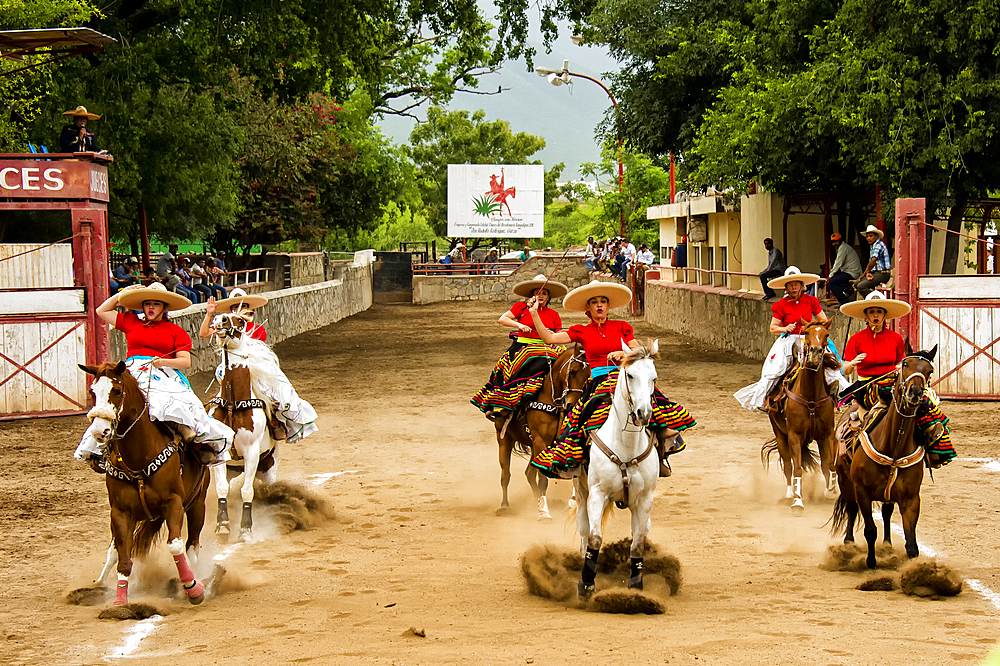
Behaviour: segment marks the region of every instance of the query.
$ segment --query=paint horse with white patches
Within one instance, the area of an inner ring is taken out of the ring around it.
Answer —
[[[659,461],[655,453],[655,436],[647,428],[653,413],[653,395],[657,374],[654,361],[658,356],[658,341],[653,340],[648,346],[632,350],[623,345],[626,356],[617,380],[607,421],[595,432],[591,433],[590,459],[589,466],[575,481],[576,494],[579,499],[577,522],[584,562],[578,593],[580,600],[588,601],[594,593],[598,558],[602,542],[602,520],[612,501],[620,508],[630,509],[632,533],[629,588],[643,588],[643,559],[651,521],[650,517],[654,493],[659,477]]]
[[[91,390],[95,404],[88,414],[90,432],[99,443],[107,444],[107,453],[101,464],[106,475],[113,541],[102,580],[116,559],[118,579],[114,605],[128,604],[128,581],[133,565],[133,558],[147,554],[165,522],[167,527],[167,546],[174,560],[181,583],[190,602],[197,605],[204,599],[204,586],[195,578],[188,560],[195,563],[199,544],[199,536],[204,523],[208,475],[198,457],[189,447],[182,445],[165,424],[150,419],[147,402],[137,383],[123,362],[79,367],[95,377]],[[186,544],[182,543],[181,532],[185,516],[189,524]]]
[[[269,402],[263,392],[254,386],[262,376],[273,375],[278,365],[277,359],[267,345],[244,334],[247,320],[239,314],[217,314],[213,322],[214,340],[222,355],[222,363],[216,373],[220,386],[219,394],[212,399],[206,409],[212,417],[228,425],[235,433],[231,463],[212,467],[212,474],[218,496],[217,531],[229,533],[228,496],[230,488],[241,481],[242,511],[239,540],[252,540],[252,504],[254,496],[254,483],[258,476],[268,485],[276,480],[276,444],[269,427]]]

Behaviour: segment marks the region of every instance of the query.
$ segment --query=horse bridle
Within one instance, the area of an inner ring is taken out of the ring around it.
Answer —
[[[585,389],[581,388],[579,389],[570,387],[569,379],[572,367],[576,362],[586,367],[586,357],[581,350],[579,355],[575,350],[570,359],[565,365],[563,369],[562,376],[564,388],[560,396],[556,400],[561,410],[567,410],[567,405],[566,401],[568,394],[575,392],[583,393]],[[550,379],[554,368],[550,364]]]
[[[919,408],[920,399],[914,402],[912,413],[907,414],[901,410],[899,401],[911,405],[905,394],[904,390],[911,380],[918,377],[923,380],[925,389],[927,382],[927,376],[918,371],[911,372],[904,381],[901,371],[892,389],[892,403],[901,418],[900,425],[894,437],[890,448],[891,456],[883,454],[875,449],[866,431],[862,429],[859,439],[866,454],[876,463],[890,468],[890,475],[884,493],[885,502],[890,502],[891,489],[897,477],[899,469],[904,469],[920,463],[925,454],[923,447],[918,445],[913,453],[901,458],[896,458],[896,451],[908,420],[915,417]],[[909,358],[916,358],[926,361],[923,357],[912,355],[904,357],[903,361]],[[904,395],[897,400],[897,392]]]

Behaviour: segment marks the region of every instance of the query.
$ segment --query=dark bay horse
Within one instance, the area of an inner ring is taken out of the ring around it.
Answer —
[[[815,455],[809,445],[813,441],[817,441],[820,457],[819,466],[825,476],[827,496],[831,498],[836,489],[835,457],[837,448],[834,424],[835,403],[828,390],[825,380],[825,366],[833,364],[839,365],[835,357],[827,352],[830,322],[814,322],[805,327],[796,375],[792,381],[779,387],[785,398],[772,405],[768,413],[775,439],[762,447],[761,455],[766,465],[773,451],[778,451],[786,481],[786,499],[791,499],[792,513],[801,514],[804,510],[801,486],[803,469],[814,470],[817,466]]]
[[[905,347],[905,356],[892,391],[892,398],[881,421],[867,434],[863,427],[858,437],[859,445],[851,458],[843,454],[837,463],[841,493],[834,510],[832,531],[835,535],[844,530],[844,543],[854,542],[854,529],[859,510],[864,522],[864,533],[868,548],[866,565],[873,570],[877,565],[875,550],[877,529],[872,512],[872,502],[881,501],[885,543],[891,543],[890,521],[895,503],[900,507],[907,556],[912,558],[920,554],[915,534],[920,508],[919,492],[923,477],[924,448],[915,440],[916,415],[931,375],[937,347],[928,352],[913,352],[907,340]]]
[[[123,362],[79,367],[96,378],[90,388],[96,404],[88,414],[91,432],[99,443],[107,443],[107,454],[102,463],[106,476],[114,548],[117,554],[118,581],[114,605],[127,604],[128,579],[132,571],[134,557],[143,557],[149,550],[165,521],[167,528],[167,546],[175,562],[180,580],[191,603],[198,604],[204,599],[204,587],[194,576],[185,554],[195,559],[205,515],[205,500],[209,477],[204,466],[190,448],[181,444],[165,425],[150,418],[145,397]],[[186,545],[182,544],[181,532],[185,514],[189,523]]]
[[[495,421],[501,471],[502,503],[496,515],[504,515],[509,511],[508,486],[511,476],[511,455],[515,448],[533,457],[552,444],[557,434],[564,414],[577,402],[590,379],[590,370],[582,350],[577,344],[565,351],[553,361],[540,391],[527,407],[519,409],[508,417]],[[535,468],[528,464],[525,474],[538,504],[538,520],[550,520],[546,495],[548,479]]]

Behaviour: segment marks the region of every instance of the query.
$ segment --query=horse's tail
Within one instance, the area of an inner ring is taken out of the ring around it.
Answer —
[[[843,492],[838,496],[831,519],[832,522],[830,532],[831,536],[838,536],[846,531],[846,524],[848,516],[848,506],[849,502]]]
[[[801,462],[803,470],[808,471],[817,471],[821,470],[821,461],[818,453],[813,450],[808,443],[803,443],[801,454]]]
[[[601,519],[601,523],[602,535],[606,530],[606,525],[608,520],[613,517],[614,513],[614,501],[608,501]]]
[[[776,437],[774,437],[767,441],[761,448],[761,460],[766,470],[769,469],[770,461],[771,456],[778,451],[778,445]]]
[[[140,558],[146,555],[155,543],[164,523],[164,517],[158,517],[151,521],[147,520],[142,520],[137,523],[135,528],[131,556]]]

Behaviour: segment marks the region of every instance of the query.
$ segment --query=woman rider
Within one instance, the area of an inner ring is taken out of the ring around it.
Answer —
[[[552,298],[563,298],[569,289],[562,283],[547,280],[544,275],[537,275],[534,279],[518,283],[513,288],[514,294],[528,299],[515,304],[499,318],[499,324],[515,330],[510,335],[512,343],[496,364],[488,383],[470,400],[491,420],[501,419],[538,393],[541,388],[552,361],[560,355],[561,349],[543,344],[529,312],[529,305],[537,303],[540,319],[551,329],[559,332],[562,328],[560,315],[549,306]]]
[[[770,289],[784,288],[785,296],[771,305],[772,315],[769,330],[772,335],[778,335],[764,361],[760,380],[737,391],[734,395],[743,407],[749,410],[758,409],[766,412],[764,405],[767,397],[780,379],[793,365],[795,344],[801,340],[805,324],[815,321],[824,322],[828,320],[817,298],[805,292],[805,287],[820,280],[818,275],[801,273],[797,267],[789,266],[782,277],[775,278],[767,282]],[[827,385],[836,384],[838,392],[850,385],[840,371],[832,368],[825,368],[825,377]],[[828,340],[828,350],[836,356],[836,348]]]
[[[210,417],[185,377],[179,370],[191,367],[191,341],[184,329],[166,320],[169,309],[182,309],[192,304],[187,298],[169,291],[161,283],[154,283],[148,287],[133,285],[109,298],[95,310],[101,319],[124,333],[128,350],[125,362],[130,373],[136,380],[147,401],[151,419],[170,423],[185,441],[195,443],[212,455],[209,464],[222,463],[229,459],[228,450],[235,434],[229,427]],[[88,430],[73,456],[79,460],[100,456],[105,445],[97,443]],[[132,310],[141,310],[144,316],[142,321]],[[119,306],[129,310],[121,313],[115,311]]]
[[[877,290],[872,292],[863,300],[841,305],[841,312],[848,316],[865,321],[868,326],[850,338],[844,351],[845,375],[856,369],[859,381],[841,393],[842,397],[853,397],[864,409],[870,409],[880,402],[888,406],[892,399],[892,388],[897,380],[899,366],[905,355],[903,339],[898,333],[885,327],[885,321],[909,314],[910,306],[905,302],[886,298]],[[928,386],[917,410],[917,427],[928,455],[928,465],[933,468],[939,468],[957,456],[951,441],[947,418],[939,408],[937,398]]]
[[[271,407],[273,436],[292,443],[319,430],[315,423],[317,415],[310,403],[299,396],[276,362],[266,373],[253,373],[252,378],[255,384],[268,399]],[[240,288],[233,288],[228,298],[217,301],[213,298],[208,299],[205,315],[198,333],[201,338],[210,338],[214,333],[211,323],[216,312],[237,314],[246,322],[243,334],[251,339],[266,343],[267,335],[264,327],[253,321],[255,310],[269,302],[265,296],[257,294],[248,294]],[[225,369],[221,362],[215,373],[216,380],[222,383]]]
[[[595,281],[575,289],[564,298],[565,309],[583,312],[592,320],[589,325],[574,325],[565,332],[554,332],[545,325],[534,306],[529,310],[542,340],[550,344],[582,344],[591,372],[591,381],[567,417],[554,444],[536,456],[530,463],[550,478],[563,478],[567,473],[572,475],[582,462],[588,432],[598,429],[607,419],[610,403],[619,373],[619,365],[625,357],[623,343],[632,349],[638,348],[631,325],[624,321],[608,319],[609,310],[627,305],[632,299],[631,290],[622,284]],[[654,393],[654,408],[649,427],[657,433],[661,476],[670,476],[666,456],[684,450],[685,443],[678,433],[694,426],[696,422],[682,406],[666,399],[657,388]],[[673,437],[671,448],[666,450],[666,441]]]

